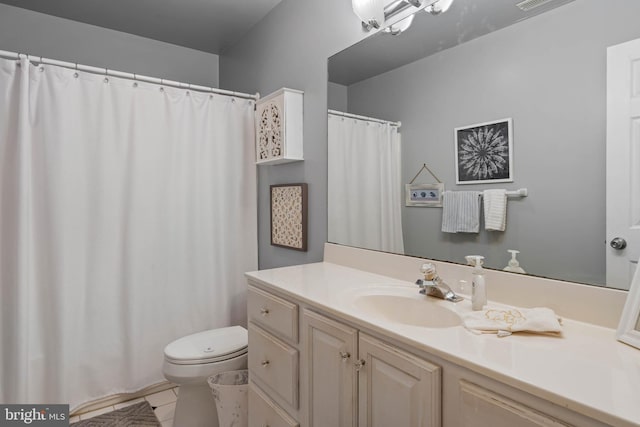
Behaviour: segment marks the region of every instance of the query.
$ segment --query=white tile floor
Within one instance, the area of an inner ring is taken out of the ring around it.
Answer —
[[[78,416],[71,417],[70,423],[88,419],[105,413],[147,400],[151,406],[155,407],[154,411],[158,419],[161,423],[163,427],[172,427],[175,408],[179,387],[174,388],[151,394],[146,396],[96,410],[82,414]]]

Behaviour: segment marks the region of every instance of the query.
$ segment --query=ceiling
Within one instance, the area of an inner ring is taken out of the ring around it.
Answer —
[[[269,13],[281,0],[0,0],[1,3],[119,31],[216,54],[221,54],[236,43],[257,23]]]

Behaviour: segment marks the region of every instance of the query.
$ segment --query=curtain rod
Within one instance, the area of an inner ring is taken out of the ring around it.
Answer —
[[[374,122],[384,124],[388,124],[392,126],[401,127],[401,122],[399,121],[396,122],[379,119],[365,116],[348,113],[343,112],[329,109],[327,113],[339,116],[357,119]]]
[[[224,95],[241,98],[257,100],[261,97],[259,93],[253,95],[239,92],[231,91],[210,87],[185,83],[131,73],[84,65],[24,54],[0,50],[0,57],[17,60],[17,59],[26,58],[30,61],[36,63],[53,65],[76,70],[97,74],[110,76],[162,85],[184,89],[188,89],[203,92]]]

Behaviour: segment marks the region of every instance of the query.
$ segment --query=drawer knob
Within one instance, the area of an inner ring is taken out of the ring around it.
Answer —
[[[360,371],[365,365],[366,361],[362,359],[358,359],[354,364],[356,371]]]
[[[261,315],[266,316],[270,313],[270,310],[268,308],[263,307],[260,311]]]
[[[340,352],[339,354],[343,362],[348,360],[350,357],[350,353],[348,352]]]
[[[261,362],[261,365],[266,368],[270,363],[270,361],[269,360],[265,360]]]

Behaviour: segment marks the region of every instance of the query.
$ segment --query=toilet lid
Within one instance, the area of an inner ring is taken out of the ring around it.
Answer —
[[[165,357],[170,363],[182,364],[211,363],[231,359],[247,352],[248,338],[246,329],[240,326],[233,326],[224,328],[209,330],[186,336],[176,340],[167,345],[164,351]]]

